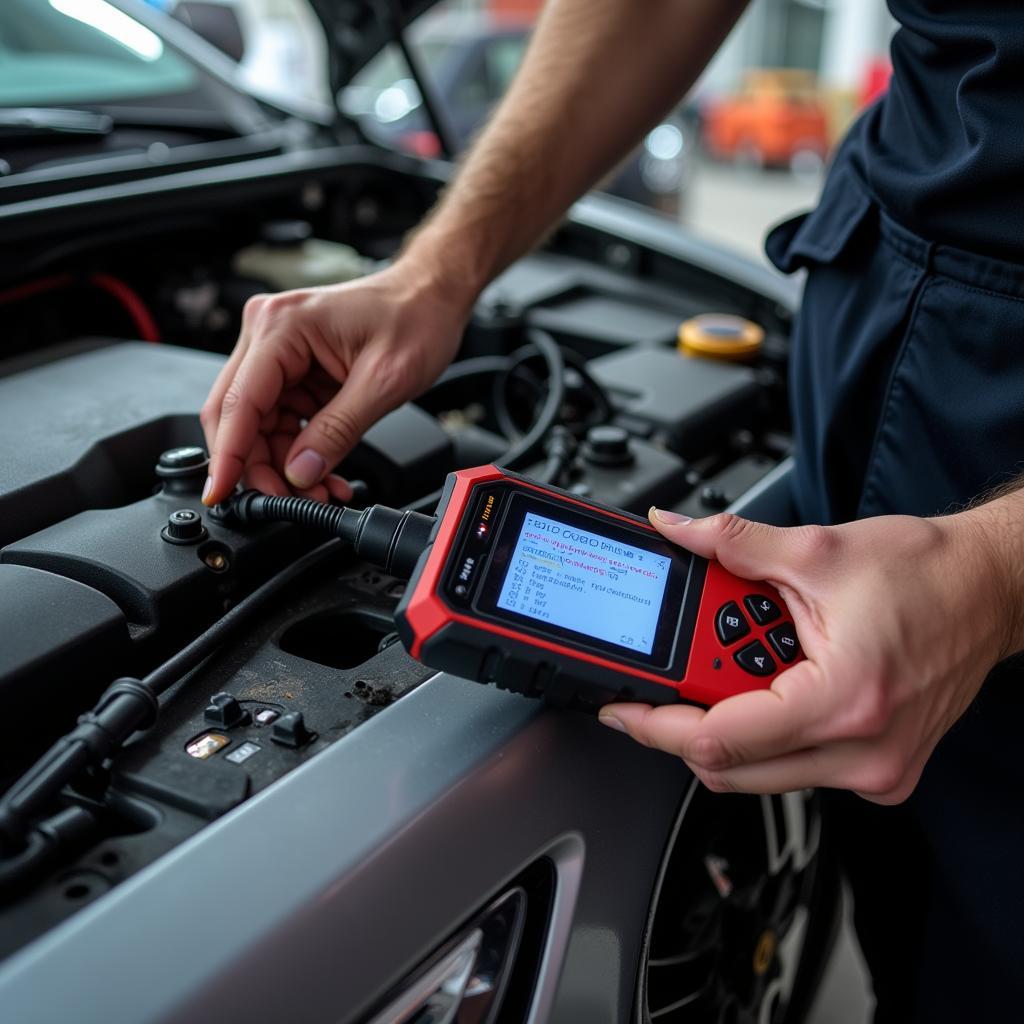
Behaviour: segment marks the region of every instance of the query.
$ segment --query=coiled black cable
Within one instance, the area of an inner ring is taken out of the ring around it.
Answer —
[[[467,379],[483,376],[489,376],[507,371],[510,365],[509,357],[503,356],[480,356],[459,361],[449,366],[441,375],[430,388],[431,392],[438,390],[450,384]]]
[[[519,438],[523,431],[512,412],[509,399],[511,390],[515,389],[519,392],[528,391],[536,395],[542,394],[545,389],[543,381],[533,373],[527,364],[528,360],[535,359],[537,354],[532,346],[527,346],[510,356],[509,367],[494,379],[492,390],[492,411],[501,433],[511,440]]]
[[[553,337],[546,331],[536,328],[528,328],[526,332],[527,339],[543,358],[548,370],[549,381],[547,393],[541,409],[534,423],[526,434],[513,444],[494,462],[500,466],[512,469],[519,463],[530,459],[543,443],[545,437],[558,421],[565,394],[565,363],[561,349]],[[407,506],[412,511],[433,511],[443,492],[439,489]]]
[[[561,349],[548,332],[535,328],[528,328],[527,337],[543,357],[548,369],[548,390],[540,411],[529,431],[506,451],[496,462],[504,468],[516,468],[517,464],[534,456],[543,443],[545,437],[558,421],[565,394],[565,362]]]
[[[524,385],[536,394],[543,389],[545,383],[532,372],[528,362],[536,359],[536,351],[530,346],[525,346],[509,356],[506,367],[495,378],[492,395],[493,413],[502,433],[510,439],[517,438],[523,433],[510,407],[509,396],[516,384]],[[585,358],[574,350],[562,348],[561,353],[565,367],[565,401],[572,405],[570,394],[582,394],[591,408],[586,417],[574,423],[574,432],[581,436],[589,425],[606,422],[613,413],[611,401],[602,385],[587,371]]]
[[[582,354],[572,349],[565,349],[563,353],[568,367],[578,376],[583,390],[589,397],[593,404],[593,409],[587,419],[582,426],[606,423],[614,414],[614,408],[606,390],[592,375],[586,365],[586,360]]]

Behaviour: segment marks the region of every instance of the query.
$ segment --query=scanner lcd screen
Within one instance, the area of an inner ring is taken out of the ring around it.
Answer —
[[[666,542],[652,531],[608,513],[586,510],[567,501],[519,492],[505,500],[479,585],[473,588],[472,607],[474,614],[515,626],[527,633],[596,654],[653,669],[667,668],[687,658],[691,631],[681,627],[696,615],[701,586],[689,586],[695,560],[691,554]]]
[[[497,607],[647,655],[651,655],[672,562],[670,558],[640,546],[530,511],[526,513],[510,556],[508,568],[497,599]]]

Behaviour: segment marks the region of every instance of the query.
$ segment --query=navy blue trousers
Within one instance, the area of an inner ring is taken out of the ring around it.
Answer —
[[[888,513],[931,515],[951,511],[1024,471],[1024,267],[924,241],[896,223],[872,200],[851,170],[841,164],[834,168],[818,209],[779,226],[768,238],[768,255],[784,272],[807,268],[807,284],[795,331],[790,384],[797,446],[796,502],[805,522],[833,523]],[[877,1000],[876,1022],[933,1024],[1024,1021],[1024,664],[1014,658],[990,676],[974,704],[939,744],[913,796],[899,807],[878,807],[846,793],[827,794],[829,823],[854,894],[857,933],[871,971]],[[932,613],[923,603],[921,620]]]

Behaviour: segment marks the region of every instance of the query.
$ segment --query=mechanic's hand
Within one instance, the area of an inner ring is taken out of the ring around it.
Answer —
[[[352,494],[347,482],[329,474],[377,419],[428,387],[455,355],[469,307],[445,296],[416,266],[400,261],[387,269],[352,283],[256,296],[246,304],[240,338],[214,385],[200,415],[211,457],[210,474],[202,501],[210,506],[226,498],[243,475],[247,485],[271,494],[296,493],[326,501],[329,495],[345,502]]]
[[[711,790],[772,793],[817,786],[850,789],[877,803],[897,803],[910,796],[936,743],[968,707],[992,666],[1014,650],[1008,600],[998,587],[1000,575],[989,537],[965,513],[936,519],[887,516],[836,527],[773,528],[724,514],[693,521],[652,509],[651,523],[668,539],[707,558],[717,558],[726,569],[743,578],[772,582],[790,608],[807,659],[777,676],[770,688],[736,695],[705,711],[691,706],[608,705],[600,711],[600,720],[645,744],[681,756]]]

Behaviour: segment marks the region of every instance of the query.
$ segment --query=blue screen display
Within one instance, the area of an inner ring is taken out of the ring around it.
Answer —
[[[526,513],[497,601],[497,607],[642,653],[651,654],[671,566],[670,557],[530,512]]]

